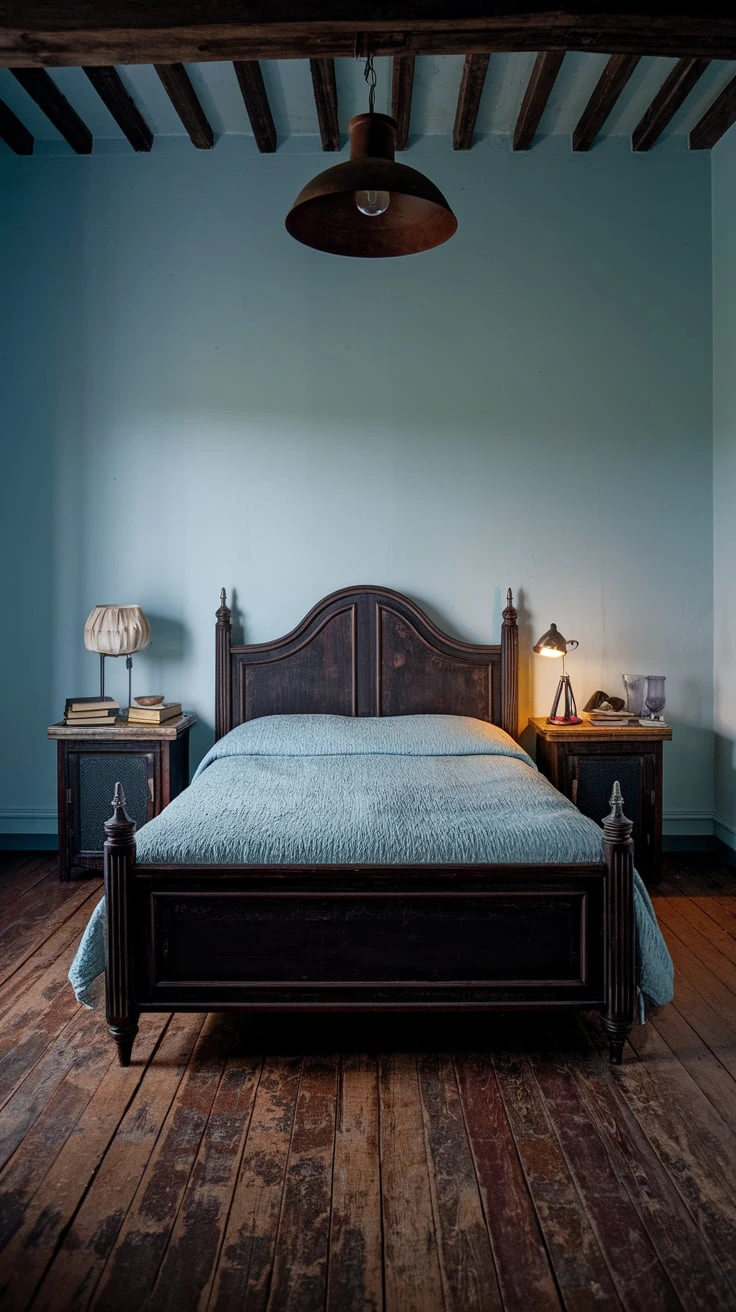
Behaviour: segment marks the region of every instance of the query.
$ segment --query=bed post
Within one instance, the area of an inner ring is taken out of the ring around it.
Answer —
[[[517,612],[513,605],[512,591],[509,587],[507,594],[507,605],[503,612],[503,618],[501,638],[501,727],[516,740],[518,733],[518,639]]]
[[[631,836],[633,825],[623,814],[623,800],[620,785],[616,780],[610,800],[611,811],[603,822],[604,837],[603,846],[608,873],[606,883],[605,987],[606,991],[606,1006],[602,1009],[604,1027],[608,1035],[610,1062],[621,1065],[624,1044],[632,1025],[635,1000],[635,930],[633,892],[633,842]]]
[[[105,945],[106,973],[105,977],[106,1017],[109,1029],[117,1045],[120,1066],[129,1066],[133,1042],[138,1029],[139,1011],[135,1002],[133,953],[131,927],[131,868],[135,862],[135,823],[126,813],[123,789],[119,781],[115,786],[112,818],[105,823],[106,840],[104,846],[104,878],[106,905],[106,928]]]
[[[215,677],[216,688],[215,717],[215,739],[219,739],[233,727],[232,718],[232,678],[231,655],[231,612],[227,605],[226,590],[222,587],[220,595],[220,606],[216,613],[216,654]]]

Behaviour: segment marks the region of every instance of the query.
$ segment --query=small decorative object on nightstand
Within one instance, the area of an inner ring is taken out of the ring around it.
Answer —
[[[662,743],[672,737],[672,728],[660,722],[611,726],[595,724],[586,719],[576,727],[557,727],[542,717],[534,717],[530,722],[537,735],[537,763],[541,772],[585,814],[599,823],[607,813],[608,801],[614,780],[620,781],[626,815],[634,821],[635,866],[643,877],[655,882],[660,873],[662,839]]]
[[[665,706],[665,696],[664,685],[666,676],[660,675],[646,675],[643,711],[649,722],[655,722],[664,723],[661,713]]]
[[[124,720],[96,726],[56,724],[47,729],[49,738],[57,741],[58,777],[59,875],[63,881],[85,872],[102,870],[104,823],[109,817],[115,783],[120,781],[124,788],[127,811],[138,827],[155,816],[188,785],[189,773],[189,733],[196,720],[194,716],[180,714],[161,724],[129,724]]]

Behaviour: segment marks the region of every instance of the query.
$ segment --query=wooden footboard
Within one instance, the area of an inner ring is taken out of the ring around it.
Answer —
[[[179,1010],[380,1011],[599,1008],[603,1013],[613,1060],[618,1062],[633,1018],[634,992],[633,862],[630,824],[621,814],[620,792],[605,826],[605,864],[553,866],[279,867],[136,865],[134,826],[126,814],[121,790],[106,828],[105,881],[107,904],[107,1019],[123,1065],[129,1062],[140,1011]]]

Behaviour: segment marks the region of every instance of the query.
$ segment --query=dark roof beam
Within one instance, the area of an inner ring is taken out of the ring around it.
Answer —
[[[681,59],[673,68],[632,134],[632,150],[637,151],[649,150],[662,133],[708,66],[710,61],[703,58],[697,59]]]
[[[453,150],[468,150],[471,145],[490,58],[490,54],[480,54],[466,55],[460,87],[453,133]]]
[[[196,0],[152,0],[133,6],[129,0],[99,0],[94,4],[70,4],[60,0],[14,0],[0,5],[0,66],[74,66],[144,64],[260,59],[355,57],[356,41],[374,56],[460,54],[512,51],[574,50],[625,54],[736,59],[736,15],[732,7],[705,2],[638,13],[629,3],[606,7],[531,7],[520,0],[507,0],[503,6],[489,5],[486,0],[465,0],[459,17],[457,0],[355,0],[340,10],[331,0],[311,0],[308,19],[301,0],[221,0],[215,5]]]
[[[186,130],[194,146],[200,149],[211,149],[214,144],[214,134],[192,85],[187,71],[181,63],[174,64],[156,64],[155,69],[177,114]]]
[[[257,60],[234,61],[234,66],[241,92],[258,150],[262,153],[274,153],[277,145],[277,135],[260,65]]]
[[[324,151],[338,151],[340,147],[340,138],[335,67],[333,58],[313,58],[309,60],[322,147]]]
[[[415,56],[394,57],[392,65],[392,115],[397,123],[396,149],[401,152],[407,149],[408,144],[415,63]]]
[[[84,71],[97,93],[135,151],[140,153],[150,151],[153,144],[153,134],[124,85],[119,75],[114,67],[85,67]]]
[[[526,150],[530,148],[564,57],[565,51],[547,51],[538,53],[522,103],[513,137],[513,150]]]
[[[691,150],[711,149],[736,120],[736,77],[730,81],[705,114],[701,118],[692,130],[689,137],[689,146]]]
[[[585,151],[590,149],[605,123],[639,62],[639,56],[617,54],[610,57],[592,94],[584,112],[573,134],[572,142],[574,151]]]
[[[59,89],[45,69],[33,68],[13,68],[12,72],[14,77],[77,154],[91,154],[93,146],[93,139],[90,131]]]
[[[33,154],[34,144],[34,138],[25,126],[5,103],[0,100],[0,138],[15,154],[28,156]]]

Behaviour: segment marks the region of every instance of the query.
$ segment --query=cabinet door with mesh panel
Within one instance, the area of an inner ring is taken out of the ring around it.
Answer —
[[[77,781],[72,793],[76,800],[73,828],[73,845],[82,861],[87,857],[100,857],[104,843],[104,822],[110,818],[115,784],[119,781],[123,787],[127,814],[136,821],[137,828],[153,817],[155,792],[155,753],[151,751],[129,752],[99,750],[78,753],[77,758]]]
[[[654,809],[655,758],[647,753],[621,755],[589,753],[569,754],[567,763],[568,773],[566,791],[580,811],[600,824],[610,810],[610,799],[614,781],[619,781],[624,799],[624,814],[632,820],[637,868],[648,868],[651,863]]]

